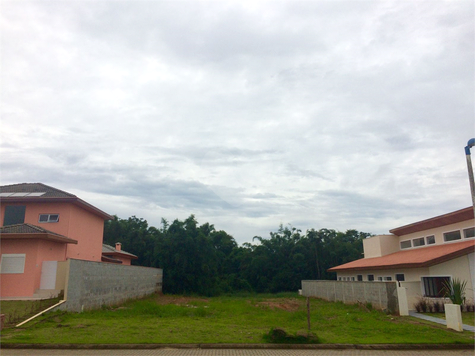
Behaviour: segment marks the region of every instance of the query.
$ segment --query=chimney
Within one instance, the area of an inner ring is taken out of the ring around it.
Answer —
[[[115,245],[115,249],[118,251],[121,251],[121,243],[119,242],[118,241]]]

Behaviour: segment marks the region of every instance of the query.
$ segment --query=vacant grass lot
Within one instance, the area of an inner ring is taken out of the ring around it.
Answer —
[[[129,302],[117,307],[81,313],[54,312],[41,317],[20,328],[9,328],[2,331],[1,343],[50,343],[59,344],[82,343],[104,343],[111,344],[136,343],[265,343],[264,335],[273,327],[283,328],[289,334],[305,333],[307,329],[306,308],[306,299],[295,294],[280,294],[278,295],[256,295],[208,298],[193,298],[178,296],[154,296],[141,300]],[[381,343],[474,343],[474,334],[469,332],[459,333],[448,330],[443,326],[431,324],[409,317],[399,317],[372,310],[362,305],[347,305],[311,299],[311,332],[316,334],[320,343],[374,344]]]

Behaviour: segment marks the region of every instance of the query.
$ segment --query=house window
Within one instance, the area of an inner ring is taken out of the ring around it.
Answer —
[[[405,241],[401,241],[400,244],[401,249],[405,249],[410,248],[412,247],[411,242],[411,240],[407,240]]]
[[[459,230],[455,231],[449,232],[443,234],[444,236],[444,241],[447,242],[461,239],[461,235]]]
[[[434,244],[435,244],[435,236],[433,235],[428,236],[426,237],[426,241],[427,245]]]
[[[39,217],[39,222],[42,223],[51,223],[58,222],[59,220],[59,214],[40,214]]]
[[[464,238],[471,238],[475,237],[475,228],[471,227],[473,228],[468,228],[463,230]]]
[[[395,275],[396,281],[405,281],[405,275],[403,274],[397,274]]]
[[[5,274],[19,274],[24,273],[25,260],[26,254],[2,254],[0,264],[0,273]]]
[[[392,281],[392,277],[385,277],[384,280],[387,281]]]
[[[361,275],[357,275],[357,281],[363,281],[363,276]]]
[[[443,291],[445,283],[449,283],[450,281],[450,277],[422,277],[422,280],[424,288],[424,296],[427,297],[437,297],[441,298],[445,296]]]
[[[351,277],[351,281],[355,281],[355,277]]]
[[[419,238],[413,239],[413,245],[414,247],[423,246],[425,245],[425,241],[423,237]]]
[[[338,277],[338,280],[341,281],[342,279],[342,277]]]
[[[383,281],[383,277],[378,277],[378,281]]]
[[[373,274],[369,274],[368,276],[367,274],[367,280],[370,281],[374,281],[374,275]]]
[[[3,225],[5,226],[19,224],[24,224],[26,206],[6,206],[5,208],[4,221]]]

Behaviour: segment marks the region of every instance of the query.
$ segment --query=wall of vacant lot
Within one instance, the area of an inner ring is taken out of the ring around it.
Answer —
[[[138,298],[158,292],[162,291],[162,281],[163,273],[162,269],[134,266],[129,266],[107,263],[68,259],[58,268],[66,275],[66,282],[64,287],[66,303],[62,304],[59,308],[63,310],[78,312],[85,310],[99,308],[105,305],[112,305],[117,304],[129,299]]]
[[[331,301],[341,301],[348,304],[360,303],[371,303],[374,308],[385,310],[395,314],[399,314],[399,307],[396,282],[368,282],[360,281],[356,282],[344,281],[310,280],[304,280],[302,283],[302,295],[310,297],[315,297]]]

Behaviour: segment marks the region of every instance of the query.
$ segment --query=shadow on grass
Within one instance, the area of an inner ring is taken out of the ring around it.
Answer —
[[[289,335],[284,329],[280,328],[271,328],[271,330],[263,336],[263,340],[268,343],[289,344],[316,344],[320,343],[319,338],[314,333],[306,332],[298,332],[294,335]]]

